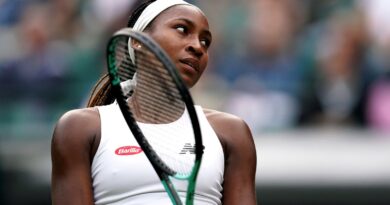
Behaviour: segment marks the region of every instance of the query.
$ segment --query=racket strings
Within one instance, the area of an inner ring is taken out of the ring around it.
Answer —
[[[162,106],[164,105],[156,104],[151,104],[149,99],[145,97],[146,98],[139,98],[141,99],[137,101],[142,104],[143,109],[140,114],[143,120],[144,118],[146,122],[157,122],[168,123],[173,121],[173,119],[177,119],[179,115],[175,114],[171,114],[169,108]],[[148,110],[146,111],[142,111],[144,110]]]
[[[138,123],[147,141],[166,165],[177,173],[184,176],[190,174],[194,165],[195,159],[194,149],[195,143],[194,135],[192,125],[183,100],[176,84],[171,75],[154,53],[147,49],[147,46],[141,45],[141,49],[135,49],[135,62],[132,62],[128,54],[128,39],[123,38],[122,40],[118,41],[115,50],[116,64],[121,82],[125,82],[133,79],[134,73],[136,73],[136,84],[135,89],[130,93],[134,96],[128,99],[130,112],[135,114],[135,119],[142,123]],[[128,91],[122,88],[123,93],[127,97]],[[153,124],[153,126],[148,125]]]
[[[141,100],[138,102],[145,103],[140,107],[147,107],[146,112],[142,113],[151,117],[153,117],[157,115],[166,119],[170,122],[177,120],[181,115],[185,119],[189,119],[188,113],[184,117],[185,105],[175,84],[166,69],[158,66],[163,66],[154,55],[148,52],[139,52],[137,56],[137,64],[140,74],[141,72],[145,75],[140,75],[139,82],[149,85],[141,88],[143,88],[139,94]],[[164,136],[148,137],[149,141],[159,155],[168,166],[177,172],[183,175],[190,175],[195,160],[195,156],[192,150],[193,149],[194,139],[192,127],[190,121],[184,122],[179,120],[168,126],[162,126],[156,133],[164,134]],[[178,147],[182,149],[172,152],[166,152],[173,148],[171,147]],[[190,132],[191,136],[187,136]]]
[[[170,77],[168,72],[164,69],[160,69],[160,72],[146,72],[141,76],[149,79],[145,80],[140,80],[140,82],[146,82],[149,84],[146,86],[153,88],[148,90],[151,92],[157,92],[151,96],[158,97],[161,102],[165,102],[168,106],[170,103],[172,108],[176,108],[179,103],[172,102],[175,100],[179,102],[180,94],[177,89],[175,84]],[[118,52],[116,53],[121,53],[119,62],[119,68],[118,72],[122,81],[125,81],[132,78],[137,68],[131,62],[126,52],[126,48],[127,44],[121,44],[123,45],[118,47]],[[138,67],[147,68],[161,68],[164,66],[156,58],[151,52],[140,52],[137,56]],[[140,73],[142,69],[138,69]],[[165,92],[166,96],[162,96]],[[182,108],[178,106],[179,110]],[[158,92],[161,95],[157,95]]]
[[[150,109],[153,102],[157,102],[159,103],[152,106],[162,110],[158,110],[154,113],[167,113],[169,117],[164,119],[167,121],[172,121],[178,118],[184,110],[184,105],[181,99],[181,96],[177,89],[175,84],[170,77],[168,72],[164,69],[162,64],[152,53],[147,50],[142,50],[137,52],[137,62],[138,72],[143,74],[138,74],[139,78],[137,81],[143,92],[139,92],[139,99],[148,99],[139,101],[145,103],[140,106],[141,108],[146,107]],[[121,63],[119,70],[121,76],[121,80],[124,81],[131,77],[137,68],[130,62],[125,63]],[[122,53],[120,61],[126,60],[129,61],[126,52],[126,44],[122,44],[118,53]],[[156,68],[152,70],[150,69],[140,69],[143,68]],[[151,119],[148,115],[147,119]],[[141,85],[146,83],[148,85]],[[145,113],[141,111],[140,114]]]
[[[139,92],[140,98],[144,98],[148,99],[147,101],[143,100],[142,102],[145,102],[145,106],[155,101],[159,103],[155,105],[160,109],[165,109],[166,113],[175,113],[179,115],[183,112],[183,103],[181,99],[181,95],[177,89],[175,84],[169,75],[167,71],[163,69],[159,69],[159,71],[165,71],[165,73],[155,71],[163,66],[159,60],[155,57],[153,53],[149,52],[139,52],[137,56],[137,62],[138,72],[142,72],[144,73],[139,75],[140,79],[136,80],[141,84],[146,84],[141,91],[144,92]],[[123,82],[129,80],[134,74],[137,69],[127,56],[127,45],[123,41],[121,46],[117,46],[117,53],[120,59],[116,61],[119,62],[119,70],[118,70],[120,78]],[[139,68],[157,68],[155,69],[141,69]],[[151,98],[157,98],[154,100]],[[148,71],[150,72],[143,72]],[[165,106],[158,106],[163,105]]]

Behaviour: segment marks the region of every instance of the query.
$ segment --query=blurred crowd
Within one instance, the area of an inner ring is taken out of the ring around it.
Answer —
[[[220,108],[244,118],[255,132],[291,129],[303,126],[339,126],[365,128],[390,131],[390,1],[386,0],[245,0],[239,2],[232,0],[222,1],[198,1],[208,15],[216,34],[212,60],[208,79],[215,83],[205,82],[209,87],[217,86],[209,96],[216,98],[212,101]],[[206,85],[204,90],[209,90]]]
[[[193,0],[208,16],[213,37],[209,66],[201,82],[193,90],[195,101],[210,107],[235,114],[246,120],[255,133],[296,128],[304,126],[321,126],[326,125],[347,126],[390,131],[390,0],[221,0],[215,1]],[[84,106],[90,90],[105,68],[105,46],[110,35],[116,30],[125,26],[130,12],[141,0],[0,0],[0,129],[15,133],[23,126],[42,123],[51,126],[64,111]]]
[[[1,102],[0,121],[2,135],[19,135],[31,129],[48,127],[52,129],[53,125],[63,112],[67,110],[85,106],[84,102],[93,86],[103,71],[105,63],[104,54],[108,36],[121,27],[125,26],[129,14],[135,1],[125,0],[108,1],[104,0],[83,1],[79,0],[0,0],[0,98]]]

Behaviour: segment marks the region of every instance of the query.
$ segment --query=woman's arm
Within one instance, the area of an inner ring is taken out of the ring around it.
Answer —
[[[61,117],[56,126],[53,134],[51,147],[52,167],[52,181],[51,188],[52,204],[59,205],[89,205],[93,204],[93,197],[91,173],[91,168],[92,159],[98,143],[96,139],[100,139],[100,118],[97,110],[89,109],[69,111]]]
[[[218,113],[210,115],[209,120],[219,137],[224,146],[225,156],[225,168],[223,188],[223,197],[222,201],[224,205],[238,205],[242,204],[249,205],[256,205],[255,177],[256,173],[256,151],[255,146],[251,132],[246,123],[241,119],[235,116],[229,114],[216,112]]]

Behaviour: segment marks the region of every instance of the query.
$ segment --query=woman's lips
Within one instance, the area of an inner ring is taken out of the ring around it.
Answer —
[[[198,60],[194,58],[184,58],[178,61],[187,69],[191,69],[197,72],[199,72],[199,60]]]

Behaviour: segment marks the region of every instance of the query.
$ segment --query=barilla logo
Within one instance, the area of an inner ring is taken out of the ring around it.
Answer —
[[[124,147],[120,147],[115,150],[115,154],[120,155],[133,155],[138,154],[142,152],[142,149],[140,147],[134,146],[122,146]]]

